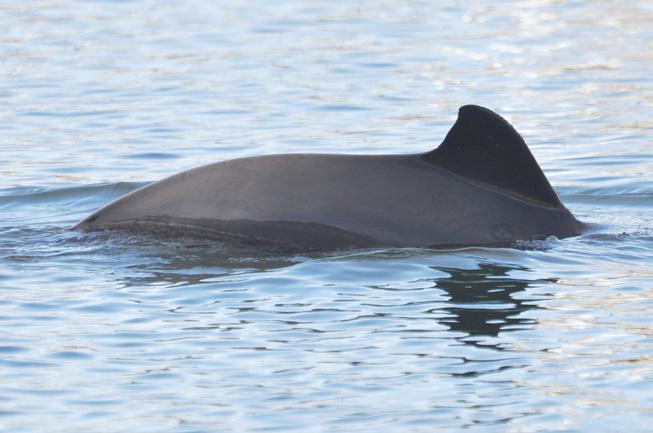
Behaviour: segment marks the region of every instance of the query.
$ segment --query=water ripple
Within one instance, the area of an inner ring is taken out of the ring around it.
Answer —
[[[652,420],[651,398],[653,217],[650,24],[653,14],[648,2],[482,2],[471,4],[404,2],[224,2],[218,7],[204,0],[186,4],[102,0],[69,4],[54,1],[2,3],[0,110],[2,177],[0,211],[0,431],[173,431],[394,432],[398,431],[647,432]],[[563,201],[592,228],[579,238],[519,242],[514,248],[374,249],[301,256],[265,253],[200,239],[75,232],[69,228],[98,207],[151,181],[196,166],[237,157],[286,152],[403,153],[430,151],[444,138],[460,104],[483,104],[504,114],[523,135]]]

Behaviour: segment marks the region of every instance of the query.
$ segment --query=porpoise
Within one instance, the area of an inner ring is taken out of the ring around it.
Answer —
[[[426,153],[385,155],[319,154],[289,154],[249,157],[219,162],[179,173],[136,190],[106,205],[76,225],[76,230],[115,230],[186,233],[256,246],[305,251],[375,247],[433,247],[479,245],[508,245],[520,240],[542,239],[551,236],[562,238],[580,234],[584,227],[561,202],[522,138],[506,120],[490,110],[479,106],[469,105],[460,108],[456,122],[438,147]]]

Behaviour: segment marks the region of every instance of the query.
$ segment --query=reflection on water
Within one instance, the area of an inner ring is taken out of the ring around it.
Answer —
[[[511,295],[517,292],[524,291],[531,284],[555,283],[555,279],[523,280],[508,276],[511,270],[528,271],[522,266],[510,267],[482,262],[477,269],[468,270],[464,269],[438,268],[451,276],[437,280],[437,287],[445,290],[449,297],[450,306],[444,309],[451,313],[451,317],[443,320],[452,330],[464,332],[466,336],[460,339],[466,343],[487,347],[489,346],[481,339],[475,339],[476,336],[498,336],[501,331],[512,331],[529,328],[534,324],[533,320],[519,316],[525,312],[538,306],[531,301],[527,302]],[[505,348],[500,344],[489,344],[491,348],[500,349]]]

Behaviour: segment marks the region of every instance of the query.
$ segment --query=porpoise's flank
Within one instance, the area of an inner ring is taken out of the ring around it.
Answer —
[[[485,108],[468,104],[460,108],[458,118],[440,146],[427,153],[408,155],[287,154],[244,158],[220,162],[180,173],[134,191],[110,203],[76,225],[80,230],[179,231],[266,247],[302,250],[321,250],[368,247],[423,247],[509,244],[519,240],[541,239],[549,236],[566,237],[579,234],[584,227],[562,204],[521,137],[505,119]]]

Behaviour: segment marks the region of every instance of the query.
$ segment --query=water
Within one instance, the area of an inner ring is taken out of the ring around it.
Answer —
[[[8,432],[211,432],[270,431],[293,432],[507,432],[649,432],[653,423],[653,162],[652,7],[650,2],[569,1],[480,2],[463,6],[457,2],[193,1],[189,2],[63,1],[0,2],[0,430]],[[184,169],[234,157],[285,152],[408,153],[435,148],[453,122],[458,106],[470,103],[488,106],[508,118],[523,135],[566,206],[595,228],[583,236],[492,249],[351,251],[309,256],[274,256],[196,240],[77,233],[66,229],[93,210],[136,187]]]

